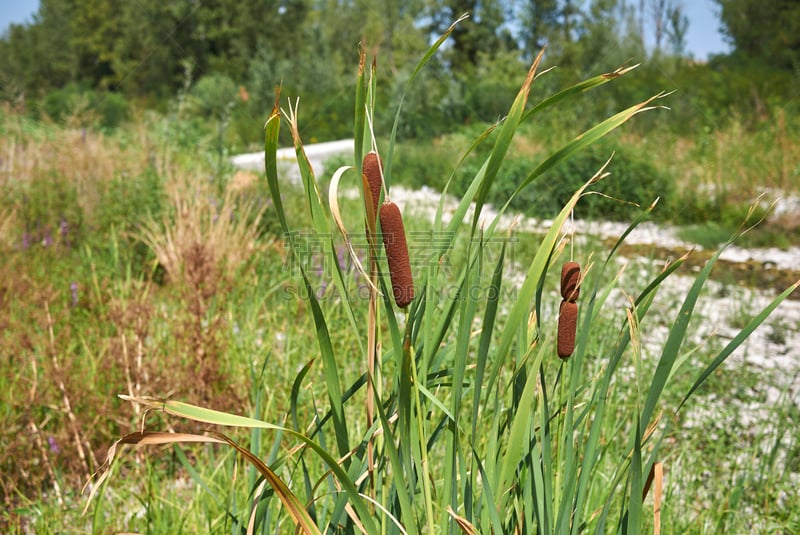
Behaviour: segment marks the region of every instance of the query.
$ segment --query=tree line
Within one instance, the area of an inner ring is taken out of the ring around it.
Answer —
[[[686,35],[689,23],[681,0],[177,0],[168,2],[161,0],[43,0],[31,24],[9,26],[0,39],[0,87],[3,99],[37,101],[49,93],[71,85],[91,90],[112,92],[154,107],[173,97],[191,79],[192,84],[208,77],[206,92],[212,101],[215,93],[237,90],[255,106],[267,106],[274,86],[283,83],[285,94],[302,95],[316,106],[314,113],[321,123],[349,117],[350,95],[359,46],[378,57],[386,100],[392,100],[408,78],[410,69],[430,42],[464,12],[471,17],[456,28],[449,43],[420,82],[423,88],[417,102],[410,103],[411,113],[441,121],[486,119],[502,110],[519,81],[520,67],[545,45],[548,65],[559,65],[558,83],[607,71],[627,62],[646,62],[654,75],[693,76],[700,83],[718,83],[713,71],[756,69],[787,82],[765,84],[759,91],[782,92],[800,68],[800,1],[716,0],[722,30],[734,51],[699,67],[686,52]],[[474,117],[478,108],[487,117]]]

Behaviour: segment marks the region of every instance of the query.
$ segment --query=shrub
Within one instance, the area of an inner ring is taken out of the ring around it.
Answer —
[[[440,138],[435,140],[427,140],[423,142],[410,141],[397,146],[397,161],[401,161],[402,165],[394,166],[392,172],[392,182],[401,184],[411,188],[431,187],[439,191],[443,189],[455,163],[456,152],[447,149],[448,143]]]
[[[660,171],[646,159],[626,146],[601,142],[578,153],[549,171],[533,186],[529,186],[511,201],[510,208],[532,217],[541,218],[551,218],[555,216],[578,188],[582,185],[614,154],[609,169],[611,175],[588,189],[585,198],[575,207],[575,216],[581,218],[621,220],[630,220],[659,196],[661,205],[670,206],[674,193],[673,180]],[[525,179],[541,162],[543,158],[523,155],[507,158],[503,164],[488,201],[496,205],[502,205]],[[456,182],[456,192],[462,194],[482,163],[481,158],[477,156],[467,161]],[[655,212],[665,218],[668,211]]]
[[[122,94],[114,92],[105,92],[97,94],[95,104],[95,108],[99,114],[101,127],[109,128],[114,128],[119,126],[129,118],[129,104]]]
[[[628,220],[659,197],[664,206],[670,206],[674,192],[674,181],[654,166],[646,157],[623,145],[612,145],[608,143],[598,143],[582,153],[576,155],[557,167],[536,186],[536,193],[540,193],[540,204],[533,200],[535,206],[551,217],[557,213],[558,206],[563,206],[573,193],[586,179],[594,174],[613,153],[613,158],[609,167],[610,176],[587,190],[599,192],[603,195],[589,194],[576,207],[576,217],[597,219]],[[656,217],[666,211],[656,210]]]
[[[189,107],[190,113],[196,117],[208,119],[224,120],[228,117],[237,97],[238,87],[232,79],[225,75],[215,74],[201,77],[190,90]]]
[[[88,125],[96,122],[103,128],[116,128],[129,118],[129,106],[127,100],[121,94],[108,91],[103,92],[87,89],[73,83],[48,93],[39,104],[39,111],[57,122],[64,122],[70,119],[76,119],[81,125]]]

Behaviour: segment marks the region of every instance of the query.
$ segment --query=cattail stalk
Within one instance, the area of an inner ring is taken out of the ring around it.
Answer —
[[[563,299],[575,303],[579,297],[580,265],[576,262],[565,262],[562,267],[561,282],[561,295]]]
[[[381,191],[383,187],[382,172],[382,162],[379,155],[375,151],[371,151],[364,157],[362,165],[362,172],[371,197],[372,209],[372,220],[374,223],[374,218],[378,216],[378,211],[380,199]]]
[[[370,151],[364,158],[362,164],[362,182],[364,189],[365,209],[367,217],[366,234],[370,249],[370,278],[372,285],[370,292],[368,320],[368,345],[367,366],[368,378],[366,388],[366,401],[367,425],[372,427],[375,412],[374,401],[376,386],[379,399],[381,395],[381,380],[379,376],[379,369],[376,364],[378,350],[377,343],[377,291],[374,287],[377,283],[377,249],[373,234],[375,229],[381,192],[383,186],[382,171],[383,167],[382,162],[376,151]],[[370,475],[370,482],[374,481],[373,476],[375,468],[374,453],[374,447],[372,437],[367,444],[368,471]],[[372,487],[372,495],[374,498],[374,487]]]
[[[414,299],[414,289],[407,244],[402,217],[398,205],[388,200],[380,207],[380,223],[389,269],[394,299],[398,307],[404,308]]]
[[[566,359],[574,352],[577,326],[578,308],[577,301],[580,291],[580,264],[571,261],[563,263],[561,277],[561,295],[563,299],[560,305],[559,313],[557,351],[560,358]]]
[[[578,304],[565,300],[561,302],[558,325],[558,333],[557,350],[559,358],[566,359],[574,352],[577,326]]]

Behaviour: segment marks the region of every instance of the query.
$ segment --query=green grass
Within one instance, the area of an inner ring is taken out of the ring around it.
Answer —
[[[459,159],[474,147],[480,163],[473,170],[453,223],[405,218],[411,243],[417,298],[405,312],[395,309],[381,246],[372,253],[364,244],[364,202],[340,195],[345,188],[361,189],[357,171],[341,174],[339,197],[343,227],[368,271],[373,260],[383,297],[374,295],[353,266],[327,197],[302,164],[303,188],[289,187],[271,166],[280,128],[291,130],[296,118],[274,109],[267,126],[267,176],[235,191],[231,173],[197,156],[216,147],[180,148],[141,125],[113,134],[88,133],[85,151],[78,132],[34,124],[3,114],[3,155],[21,154],[3,179],[0,345],[1,477],[5,508],[0,524],[6,532],[240,532],[252,516],[258,532],[289,532],[295,523],[323,531],[390,533],[524,532],[531,533],[649,532],[653,530],[655,486],[641,499],[650,468],[662,462],[661,526],[683,532],[797,531],[800,512],[795,496],[799,444],[792,433],[799,416],[788,391],[772,400],[758,387],[774,378],[741,365],[720,367],[756,324],[766,322],[775,333],[787,327],[769,315],[785,293],[763,311],[754,304],[734,324],[740,337],[706,339],[706,313],[717,298],[710,279],[714,256],[695,274],[678,260],[665,271],[630,268],[620,276],[615,245],[569,243],[558,227],[585,199],[572,192],[549,233],[510,233],[495,220],[460,223],[471,200],[488,198],[502,183],[507,160],[524,143],[528,126],[584,97],[566,92],[539,110],[528,105],[544,100],[533,82],[529,98],[525,86],[494,136],[474,145],[470,136],[453,142]],[[576,352],[567,362],[556,357],[559,265],[570,258],[584,267]],[[539,187],[564,157],[619,128],[639,110],[635,105],[575,141],[568,135],[524,174],[527,189],[512,188],[508,198]],[[364,150],[373,143],[366,118],[374,111],[375,78],[362,72],[356,96],[357,170]],[[83,517],[87,497],[79,491],[120,435],[129,443],[147,439],[162,443],[134,449],[119,443],[114,462]],[[402,174],[404,152],[389,132],[376,142],[386,161],[387,185]],[[188,436],[129,435],[141,429],[151,433],[172,429],[217,443],[170,444]],[[62,207],[76,233],[57,234]],[[224,433],[243,449],[238,452],[205,429]],[[132,208],[117,187],[142,193]],[[757,405],[753,423],[745,425],[737,416]],[[32,210],[24,203],[41,198],[48,208]],[[373,354],[377,360],[374,376],[365,374]],[[677,277],[692,277],[687,285],[670,286]],[[92,172],[94,157],[102,160],[102,172]],[[52,195],[51,184],[73,195]],[[87,191],[107,192],[94,199],[82,196]],[[114,158],[124,141],[126,158]],[[24,247],[25,233],[39,234]],[[44,246],[48,225],[53,241]],[[61,159],[40,158],[55,151]]]

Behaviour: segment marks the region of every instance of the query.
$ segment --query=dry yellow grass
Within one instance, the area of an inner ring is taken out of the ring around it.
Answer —
[[[0,250],[10,249],[13,245],[15,239],[14,230],[17,224],[16,219],[16,211],[12,208],[7,208],[0,211]]]
[[[84,214],[91,215],[97,210],[102,194],[111,179],[121,176],[135,176],[143,172],[151,163],[147,151],[143,151],[139,143],[123,145],[118,138],[110,138],[99,132],[84,128],[67,128],[59,127],[31,130],[26,124],[28,120],[23,117],[11,115],[5,117],[5,132],[0,137],[0,186],[11,185],[21,188],[38,180],[58,177],[59,181],[70,184],[76,189],[79,206]],[[147,137],[144,125],[137,125],[133,133],[138,137]]]
[[[240,181],[230,181],[223,198],[217,202],[212,186],[208,181],[183,173],[175,173],[165,183],[165,189],[170,199],[170,211],[160,219],[150,219],[142,231],[141,238],[152,250],[172,281],[185,283],[200,262],[210,277],[218,277],[225,270],[233,273],[263,250],[263,244],[258,241],[259,224],[265,208],[257,206],[252,200],[243,200],[237,193],[241,187]]]

